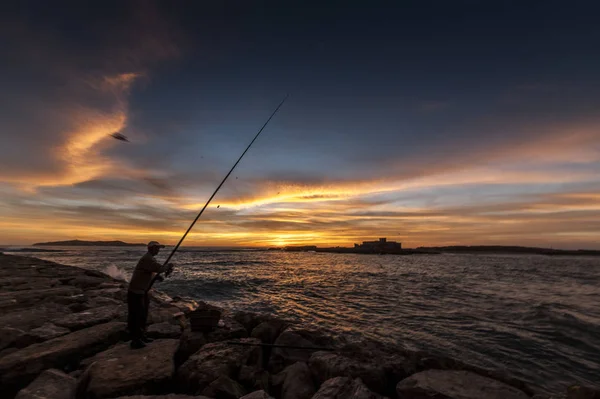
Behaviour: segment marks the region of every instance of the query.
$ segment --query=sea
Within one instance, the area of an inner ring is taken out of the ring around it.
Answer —
[[[314,327],[327,329],[354,339],[365,337],[447,356],[481,367],[503,370],[550,393],[564,392],[567,386],[577,383],[600,388],[600,257],[527,255],[469,254],[413,255],[408,256],[345,254],[306,252],[261,251],[249,249],[205,248],[184,247],[175,256],[176,269],[172,276],[155,287],[171,295],[187,296],[228,308],[269,313]],[[63,252],[28,252],[31,248],[20,248],[18,254],[32,256],[65,264],[103,271],[117,278],[128,279],[138,259],[146,249],[139,247],[43,247]],[[156,258],[164,261],[168,248]]]

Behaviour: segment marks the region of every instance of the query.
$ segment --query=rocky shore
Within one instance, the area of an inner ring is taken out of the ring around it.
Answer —
[[[2,398],[34,399],[109,398],[148,398],[181,399],[187,398],[244,399],[274,398],[289,399],[372,399],[387,398],[505,399],[546,398],[523,382],[492,371],[479,369],[449,358],[442,358],[370,341],[356,343],[323,331],[313,331],[271,316],[221,309],[221,322],[211,331],[192,331],[189,318],[197,309],[213,309],[210,305],[179,297],[171,298],[155,290],[151,296],[148,335],[156,340],[143,349],[131,350],[127,342],[126,317],[126,284],[100,272],[62,265],[33,258],[0,254],[0,390]],[[587,388],[574,386],[566,394],[569,399],[600,398],[599,392]]]

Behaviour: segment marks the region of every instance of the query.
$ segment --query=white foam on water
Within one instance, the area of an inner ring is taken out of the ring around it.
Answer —
[[[113,264],[114,265],[109,265],[105,270],[104,272],[114,278],[117,279],[124,281],[129,282],[130,278],[131,277],[129,273]]]

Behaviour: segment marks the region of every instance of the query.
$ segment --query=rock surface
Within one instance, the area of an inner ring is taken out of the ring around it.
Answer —
[[[72,399],[75,389],[76,383],[76,379],[66,374],[59,370],[53,369],[48,369],[42,373],[28,386],[20,391],[14,399]]]
[[[94,362],[87,368],[81,377],[77,389],[77,398],[112,398],[124,395],[138,393],[146,394],[151,393],[167,393],[172,391],[172,380],[175,370],[173,357],[178,344],[178,340],[167,339],[155,341],[144,348],[136,350],[130,350],[126,344],[121,344],[97,355]]]
[[[147,335],[152,338],[178,338],[182,335],[180,326],[168,323],[167,321],[162,323],[154,324],[150,325],[147,329]]]
[[[65,335],[71,332],[66,328],[57,326],[51,323],[46,323],[40,327],[33,329],[28,332],[23,334],[16,340],[15,345],[20,348],[23,348],[33,344],[42,342]]]
[[[267,394],[264,390],[260,390],[251,393],[240,398],[241,399],[273,399],[272,397]]]
[[[232,378],[236,377],[242,365],[252,365],[259,364],[260,354],[259,348],[251,346],[247,346],[229,345],[221,342],[206,344],[195,354],[190,357],[177,371],[177,380],[178,388],[187,393],[192,394],[200,394],[208,385],[221,376],[226,376]],[[257,339],[240,339],[239,342],[258,343]]]
[[[491,399],[525,399],[530,397],[527,394],[513,387],[501,382],[466,371],[442,370],[427,370],[413,375],[398,383],[397,388],[397,394],[400,399],[424,398],[475,399],[488,398]]]
[[[281,389],[279,397],[283,399],[310,399],[315,394],[316,390],[312,379],[311,372],[306,363],[302,362],[298,362],[285,368],[282,372],[277,375],[273,376],[273,386],[280,386]]]
[[[344,377],[338,377],[328,380],[322,384],[318,392],[314,395],[312,399],[382,399],[386,398],[369,390],[362,382],[359,378],[355,379]],[[415,396],[410,399],[421,399],[421,396]],[[436,397],[436,399],[445,399],[445,397]]]
[[[125,328],[125,323],[112,322],[85,329],[40,343],[32,345],[0,358],[0,389],[6,392],[10,392],[16,389],[21,388],[32,381],[42,371],[49,368],[56,368],[75,367],[81,360],[107,348],[120,340]]]
[[[53,323],[58,326],[67,328],[73,331],[99,324],[105,323],[109,321],[117,318],[125,314],[125,309],[124,305],[116,307],[114,305],[102,306],[104,307],[95,308],[72,314],[53,320]]]
[[[567,399],[600,399],[600,388],[595,388],[577,385],[574,385],[567,388]]]
[[[315,352],[311,357],[309,362],[313,375],[318,382],[320,384],[332,378],[340,376],[345,376],[355,378],[359,378],[372,390],[382,393],[386,391],[386,375],[380,363],[377,363],[377,358],[370,361],[355,360],[332,352],[324,352]]]
[[[244,389],[237,382],[226,376],[223,375],[218,378],[209,384],[208,387],[203,390],[202,394],[209,397],[223,399],[238,399],[245,394]]]

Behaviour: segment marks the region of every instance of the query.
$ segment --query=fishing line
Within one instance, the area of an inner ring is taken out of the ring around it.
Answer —
[[[212,194],[204,206],[190,225],[177,244],[173,249],[164,263],[163,266],[167,265],[177,251],[184,240],[202,214],[228,178],[255,141],[290,95],[288,93],[285,97],[273,112],[261,128],[247,147]],[[159,277],[161,273],[157,273],[150,282],[148,289],[149,291]],[[165,276],[169,276],[166,272]]]

